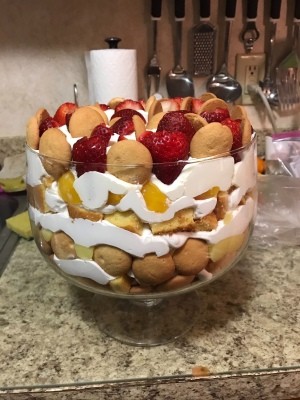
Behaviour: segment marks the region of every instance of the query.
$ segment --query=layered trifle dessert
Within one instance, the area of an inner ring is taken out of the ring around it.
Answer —
[[[256,212],[256,142],[248,117],[241,106],[231,106],[207,92],[199,98],[158,99],[151,97],[146,101],[135,101],[115,97],[109,103],[78,106],[72,103],[63,103],[52,116],[42,107],[27,123],[27,186],[30,217],[35,239],[40,251],[56,270],[74,283],[95,292],[142,296],[190,290],[218,276],[236,262],[247,245]]]

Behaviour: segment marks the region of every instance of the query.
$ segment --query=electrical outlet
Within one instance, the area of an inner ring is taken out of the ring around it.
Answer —
[[[236,59],[236,78],[242,87],[242,94],[240,99],[240,103],[246,105],[253,104],[251,96],[249,94],[248,85],[253,84],[253,85],[257,84],[264,79],[265,71],[265,54],[261,53],[255,54],[237,54]]]

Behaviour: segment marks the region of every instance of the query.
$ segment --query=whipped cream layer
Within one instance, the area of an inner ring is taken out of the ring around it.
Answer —
[[[240,203],[244,196],[256,187],[256,147],[254,142],[246,149],[241,152],[241,161],[235,163],[233,157],[229,156],[200,161],[190,158],[177,179],[170,185],[166,185],[152,175],[151,182],[158,187],[160,191],[166,195],[168,207],[165,212],[155,212],[148,209],[141,191],[141,185],[130,184],[119,179],[107,172],[103,173],[91,171],[77,177],[76,171],[72,169],[75,178],[74,187],[82,202],[82,206],[87,209],[100,211],[104,214],[110,214],[116,211],[133,211],[145,225],[144,229],[140,235],[118,227],[105,220],[94,222],[90,220],[81,218],[70,218],[66,204],[59,194],[57,182],[53,182],[45,192],[45,200],[51,212],[44,213],[30,205],[29,210],[30,217],[34,224],[53,232],[63,231],[73,239],[75,243],[83,246],[90,247],[100,244],[104,244],[116,247],[136,257],[143,257],[147,254],[154,253],[159,257],[183,246],[188,238],[194,238],[201,239],[213,244],[229,237],[241,234],[245,231],[253,219],[256,211],[256,202],[251,196],[247,197],[245,203]],[[167,221],[173,218],[176,212],[189,208],[193,209],[195,219],[208,215],[213,211],[217,203],[216,197],[198,200],[194,198],[204,193],[216,186],[223,191],[229,191],[229,209],[230,217],[226,223],[222,220],[218,221],[217,227],[211,231],[182,232],[160,235],[153,235],[147,224]],[[62,271],[71,275],[89,278],[103,285],[115,278],[106,273],[99,265],[92,260],[77,259],[73,260],[62,260],[54,256],[53,260]],[[27,148],[27,183],[32,186],[41,185],[43,177],[48,175],[43,166],[38,152]],[[117,205],[107,205],[109,192],[123,196]],[[78,139],[72,139],[64,126],[63,131],[72,146]],[[114,135],[110,144],[117,141],[118,136]]]

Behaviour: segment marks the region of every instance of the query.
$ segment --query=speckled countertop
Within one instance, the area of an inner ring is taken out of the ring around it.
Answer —
[[[172,377],[189,376],[194,365],[205,365],[215,374],[232,373],[239,370],[250,371],[257,369],[296,369],[300,365],[299,324],[300,248],[278,248],[258,247],[252,243],[238,265],[218,280],[200,291],[199,317],[195,327],[183,337],[170,344],[149,348],[134,347],[119,343],[99,331],[91,307],[93,295],[70,285],[51,269],[40,255],[33,241],[20,241],[0,281],[0,339],[1,343],[0,360],[1,369],[0,386],[5,393],[5,388],[19,386],[66,385],[95,382]],[[284,398],[299,393],[287,391]],[[296,385],[295,390],[300,391],[300,387]]]
[[[17,400],[37,399],[76,400],[90,400],[149,399],[162,400],[177,399],[198,400],[200,393],[203,400],[222,399],[239,400],[286,399],[300,397],[300,350],[299,345],[300,329],[299,325],[300,309],[300,247],[262,247],[257,236],[251,243],[244,257],[237,266],[217,281],[199,291],[199,316],[196,324],[186,335],[169,344],[150,348],[134,347],[122,344],[108,337],[99,330],[95,316],[91,310],[94,295],[68,284],[48,266],[38,251],[33,241],[26,241],[21,239],[0,281],[0,399]],[[0,163],[4,156],[24,151],[24,137],[14,140],[0,140]],[[192,368],[198,365],[207,366],[213,374],[207,377],[192,377]]]

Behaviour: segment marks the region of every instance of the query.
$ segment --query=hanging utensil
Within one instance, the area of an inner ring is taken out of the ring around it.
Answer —
[[[162,0],[151,0],[151,17],[153,29],[153,33],[152,56],[146,69],[147,83],[146,81],[147,89],[147,96],[148,98],[159,91],[160,80],[161,68],[158,61],[157,52],[157,23],[161,18],[161,10]]]
[[[293,46],[292,50],[284,59],[279,65],[276,69],[276,81],[278,90],[280,106],[287,109],[291,108],[300,102],[300,62],[299,47],[300,39],[299,41],[300,31],[300,0],[295,0],[294,10],[293,33]]]
[[[258,0],[248,0],[247,3],[246,26],[241,35],[242,39],[244,43],[245,52],[250,53],[253,49],[254,43],[259,37],[259,32],[256,26]]]
[[[79,106],[78,95],[78,90],[76,82],[75,84],[74,82],[73,86],[74,102],[77,107]]]
[[[209,22],[210,18],[210,0],[199,0],[199,5],[200,23],[193,28],[193,54],[194,76],[207,76],[213,73],[215,53],[215,46],[216,30],[213,25]]]
[[[175,65],[173,69],[168,73],[166,80],[166,84],[169,97],[183,97],[194,96],[194,86],[193,81],[190,75],[185,71],[181,65],[181,59],[182,37],[182,24],[184,20],[185,16],[185,0],[175,0],[174,5],[176,30],[175,53],[174,52],[175,60]]]
[[[294,68],[299,66],[299,50],[298,46],[299,44],[298,40],[300,20],[300,0],[295,0],[294,11],[293,32],[293,46],[292,50],[284,59],[279,65],[278,68],[282,69],[290,68]]]
[[[271,0],[270,9],[270,16],[269,35],[270,35],[268,48],[266,56],[266,70],[264,80],[260,82],[260,86],[269,104],[273,106],[278,106],[278,93],[276,85],[274,80],[272,76],[272,71],[274,48],[275,40],[277,23],[280,17],[281,4],[281,0]]]
[[[227,68],[229,43],[231,23],[234,20],[236,7],[236,0],[227,0],[226,2],[225,23],[226,21],[225,32],[224,53],[222,66],[218,73],[214,75],[208,80],[207,85],[207,91],[214,93],[218,97],[222,99],[227,102],[234,102],[240,97],[242,93],[242,89],[240,83],[230,75]]]

